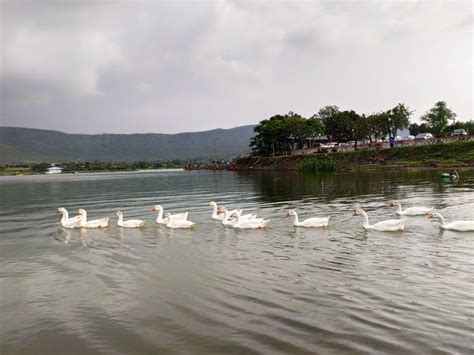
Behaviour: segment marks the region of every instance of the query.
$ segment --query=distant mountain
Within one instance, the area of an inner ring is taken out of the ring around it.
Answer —
[[[207,159],[212,156],[215,142],[216,153],[218,158],[230,158],[249,151],[249,143],[254,134],[252,125],[227,129],[218,129],[199,132],[172,134],[99,134],[95,135],[75,134],[69,134],[57,131],[10,127],[0,127],[0,163],[12,163],[42,161],[52,162],[75,161],[123,161],[189,159]]]

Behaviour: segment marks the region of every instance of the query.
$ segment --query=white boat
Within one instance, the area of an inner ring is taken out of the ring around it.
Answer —
[[[54,166],[47,168],[47,170],[45,174],[59,174],[63,172],[63,168],[59,167]]]

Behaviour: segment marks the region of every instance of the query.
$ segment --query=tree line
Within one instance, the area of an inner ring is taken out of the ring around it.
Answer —
[[[262,155],[276,155],[285,154],[295,149],[301,149],[308,146],[308,141],[317,137],[326,136],[330,141],[342,143],[353,142],[357,150],[357,142],[367,142],[372,143],[386,138],[395,139],[399,129],[409,128],[412,134],[429,133],[439,136],[455,128],[472,128],[472,123],[455,122],[456,114],[447,105],[445,101],[439,101],[425,114],[421,118],[422,124],[410,123],[410,119],[413,113],[408,107],[401,103],[386,111],[369,114],[359,114],[352,110],[341,111],[336,105],[325,106],[312,116],[307,118],[291,111],[285,115],[276,115],[262,121],[254,128],[255,136],[251,139],[250,146],[255,153]],[[449,121],[453,122],[449,127]]]

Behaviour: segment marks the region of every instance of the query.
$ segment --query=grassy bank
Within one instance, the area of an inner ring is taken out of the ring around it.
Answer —
[[[474,167],[474,141],[454,141],[456,142],[441,143],[417,146],[401,147],[390,149],[379,149],[375,148],[344,152],[338,152],[326,154],[317,153],[308,155],[273,157],[249,157],[237,159],[231,169],[240,170],[300,170],[310,172],[321,171],[344,170],[371,169],[381,168],[386,169],[409,168],[465,168]]]

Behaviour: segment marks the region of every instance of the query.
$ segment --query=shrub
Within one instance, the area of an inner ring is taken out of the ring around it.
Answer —
[[[298,167],[299,171],[313,173],[325,171],[333,171],[337,168],[336,167],[335,161],[329,158],[323,159],[311,158],[303,161]]]

